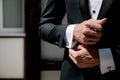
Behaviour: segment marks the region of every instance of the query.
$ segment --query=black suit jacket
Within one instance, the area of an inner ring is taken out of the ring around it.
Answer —
[[[48,0],[47,6],[46,7],[42,14],[40,21],[39,28],[39,34],[42,39],[48,42],[56,45],[60,47],[64,47],[64,49],[66,45],[65,36],[66,29],[69,24],[73,24],[80,23],[85,20],[87,20],[91,18],[89,10],[88,1],[89,0]],[[101,39],[95,46],[95,47],[100,48],[110,48],[112,51],[115,62],[117,69],[119,69],[119,65],[120,49],[120,35],[119,37],[120,31],[120,10],[120,0],[103,0],[102,6],[100,10],[100,12],[98,16],[98,19],[107,18],[107,22],[103,25],[103,33]],[[81,69],[77,68],[71,60],[68,55],[68,49],[65,49],[65,54],[63,63],[62,68],[61,76],[61,80],[98,80],[101,78],[99,67],[96,67],[88,69]],[[68,24],[61,24],[65,14],[66,12],[67,16]],[[96,74],[96,78],[95,76]],[[94,79],[93,78],[94,76]]]

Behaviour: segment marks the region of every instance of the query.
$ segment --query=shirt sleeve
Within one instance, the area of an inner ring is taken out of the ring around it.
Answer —
[[[77,42],[78,41],[73,41],[73,33],[75,25],[74,23],[73,25],[69,25],[66,30],[66,47],[68,48],[72,48]]]
[[[100,62],[100,66],[101,74],[102,74],[115,70],[115,66],[113,58],[112,53],[110,49],[111,48],[102,48],[104,49],[99,49]]]

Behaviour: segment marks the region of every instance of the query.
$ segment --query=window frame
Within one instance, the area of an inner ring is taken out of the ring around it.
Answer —
[[[24,27],[25,29],[24,25],[25,27],[25,22],[24,18],[25,20],[24,16],[25,18],[24,11],[25,5],[24,0],[22,0],[22,5],[21,3],[22,7],[22,23],[23,23],[21,27],[19,28],[15,27],[17,28],[5,28],[4,24],[3,26],[4,22],[3,23],[4,20],[3,13],[4,15],[3,10],[3,0],[0,0],[0,33],[24,33]]]

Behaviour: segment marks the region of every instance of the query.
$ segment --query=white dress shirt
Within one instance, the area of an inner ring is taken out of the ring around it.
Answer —
[[[100,57],[100,66],[101,74],[103,74],[113,70],[115,70],[115,66],[113,58],[112,53],[110,49],[111,48],[104,48],[102,49],[98,49]],[[93,19],[97,19],[97,17],[99,13],[103,0],[89,0],[89,7],[91,16]],[[73,47],[77,42],[75,40],[73,43],[73,32],[75,25],[76,24],[72,25],[69,25],[66,30],[66,38],[67,42],[66,43],[66,47],[69,48]]]

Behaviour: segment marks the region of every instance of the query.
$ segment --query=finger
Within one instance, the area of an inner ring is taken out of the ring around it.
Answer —
[[[70,53],[69,56],[76,65],[81,64],[79,63],[84,63],[84,59],[83,61],[82,57],[80,57],[74,58]]]
[[[73,49],[69,49],[69,53],[72,57],[76,58],[78,55],[77,56],[77,51],[76,51]]]
[[[88,41],[84,43],[81,44],[86,45],[94,45],[98,42],[94,41]]]
[[[107,18],[104,18],[100,20],[94,20],[92,19],[88,25],[91,29],[97,32],[100,31],[102,31],[102,26],[107,20]],[[96,25],[96,23],[97,23],[97,24]]]
[[[76,64],[78,64],[78,62],[70,53],[69,55],[70,59]]]
[[[98,35],[86,36],[87,37],[86,40],[89,41],[99,41],[101,36],[101,34],[98,34]]]
[[[95,32],[101,32],[102,30],[102,26],[100,24],[96,24],[94,23],[89,25],[90,29],[91,30]]]
[[[83,33],[87,36],[100,37],[101,33],[102,33],[101,30],[102,29],[97,29],[95,30],[91,29],[86,31]]]
[[[97,43],[100,39],[96,38],[91,38],[93,39],[89,38],[91,39],[87,39],[82,42],[80,42],[84,45],[93,45]],[[82,50],[84,50],[83,48]]]
[[[99,41],[102,34],[101,32],[96,33],[98,32],[96,32],[94,33],[85,35],[83,39],[85,43],[86,42],[91,42],[91,41],[95,42]]]
[[[97,22],[98,24],[103,25],[107,20],[107,18],[104,18],[100,20],[97,20]]]
[[[85,66],[87,65],[83,63],[85,62],[80,62],[74,58],[74,57],[69,54],[70,59],[75,63],[77,67],[82,68],[87,68],[89,66]]]
[[[86,40],[82,40],[81,43],[83,45],[92,45],[97,43],[95,42],[89,41],[87,38]],[[83,48],[81,51],[84,50]]]
[[[72,50],[73,49],[76,51],[80,49],[77,47],[81,44],[78,42],[73,46]]]
[[[79,51],[83,49],[83,47],[81,44],[79,45],[78,46]]]

